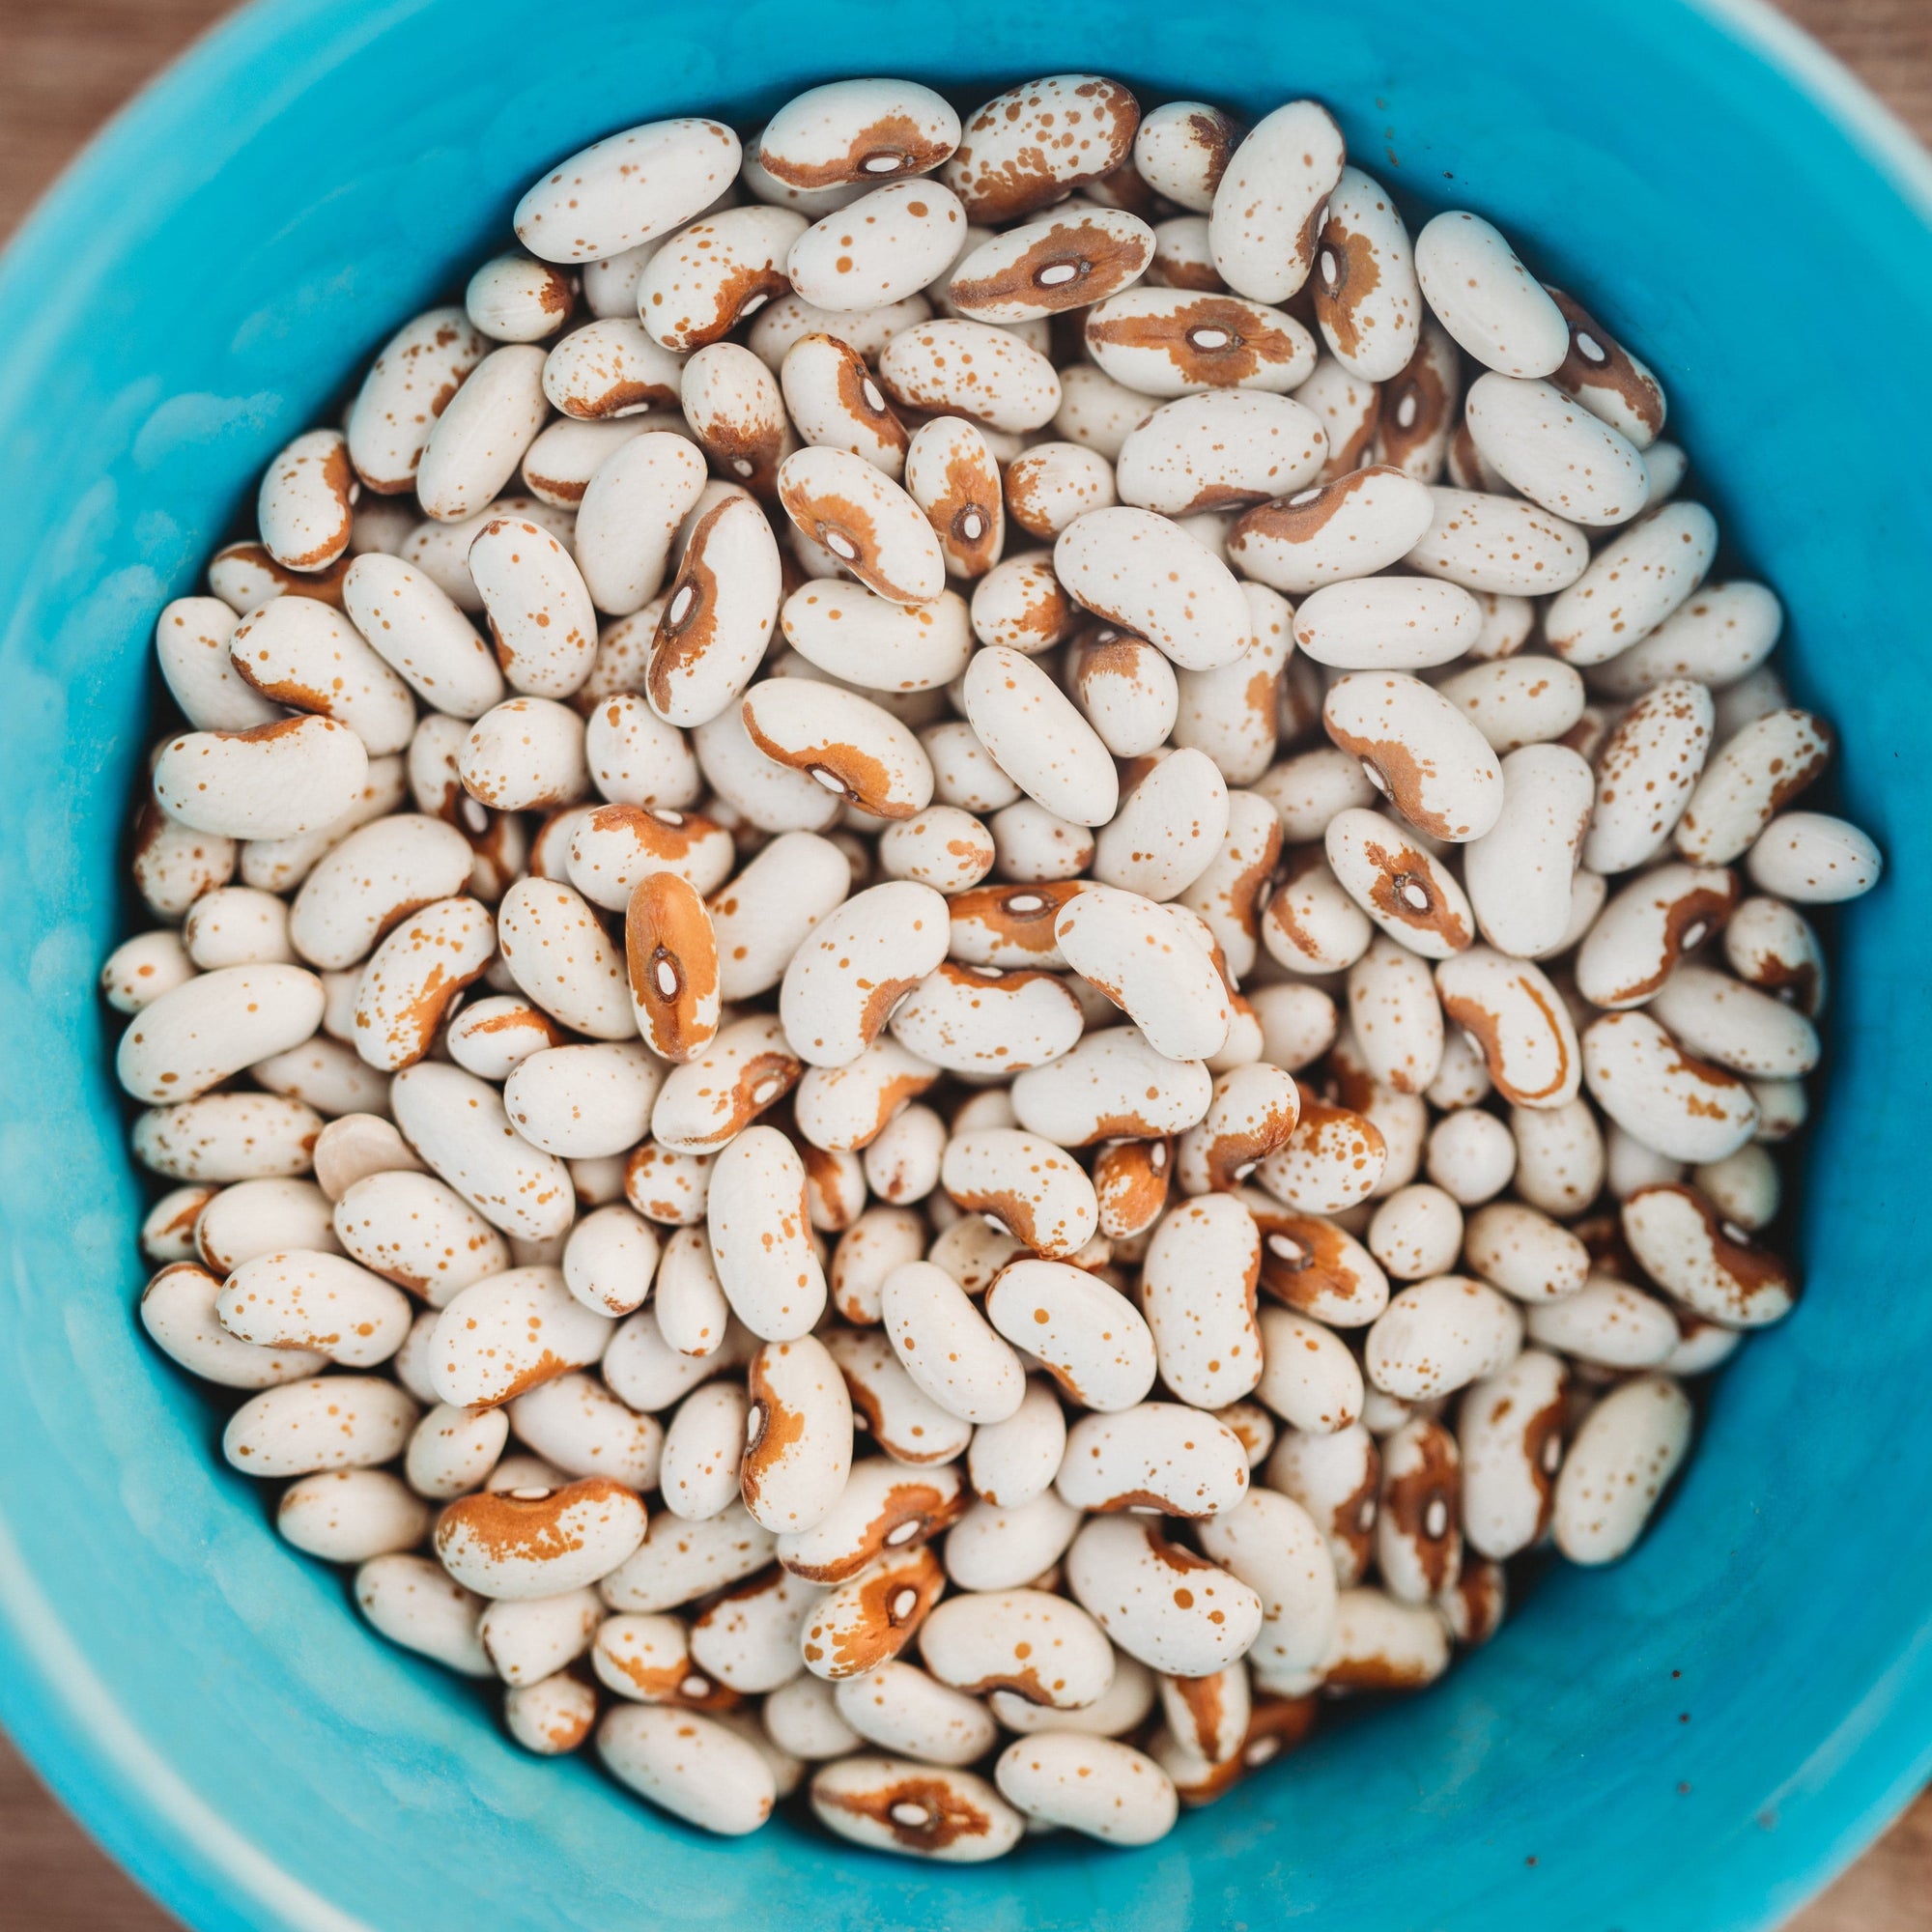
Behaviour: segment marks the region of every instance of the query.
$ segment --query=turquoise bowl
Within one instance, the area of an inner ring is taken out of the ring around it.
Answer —
[[[59,187],[0,266],[0,439],[16,492],[0,517],[0,1719],[113,1855],[193,1927],[623,1932],[638,1927],[1148,1932],[1303,1924],[1381,1932],[1543,1925],[1605,1932],[1713,1932],[1773,1924],[1858,1852],[1932,1768],[1932,1464],[1919,1443],[1932,1325],[1923,1264],[1932,819],[1925,542],[1932,526],[1932,422],[1917,363],[1932,334],[1932,168],[1864,94],[1760,8],[1654,0],[1359,0],[1208,11],[1121,0],[937,7],[924,0],[805,0],[683,8],[663,0],[272,0],[241,15],[144,95]],[[1485,213],[1664,375],[1697,494],[1789,608],[1787,675],[1843,734],[1839,803],[1887,848],[1889,883],[1838,923],[1830,1089],[1798,1229],[1809,1294],[1718,1380],[1689,1477],[1633,1560],[1605,1574],[1553,1574],[1501,1636],[1424,1699],[1362,1716],[1139,1854],[1044,1840],[1004,1865],[961,1872],[847,1852],[788,1826],[720,1844],[651,1814],[582,1762],[537,1763],[504,1742],[483,1698],[369,1636],[337,1576],[276,1541],[262,1492],[219,1463],[217,1408],[153,1354],[134,1322],[137,1208],[93,974],[128,916],[118,867],[126,810],[151,724],[151,624],[250,503],[256,471],[284,438],[328,413],[374,345],[503,239],[518,191],[559,155],[629,122],[718,109],[748,126],[798,86],[854,71],[919,75],[971,104],[1010,76],[1070,68],[1119,73],[1150,99],[1193,95],[1251,112],[1312,92],[1335,108],[1354,152],[1420,213],[1454,205]]]

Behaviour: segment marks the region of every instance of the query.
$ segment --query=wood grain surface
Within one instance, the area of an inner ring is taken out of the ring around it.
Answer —
[[[228,8],[214,0],[0,0],[0,239],[12,230],[76,150],[122,102]],[[175,1924],[93,1845],[0,1738],[0,1932],[162,1932]],[[1932,0],[1784,0],[1783,11],[1849,65],[1922,139],[1932,143]],[[1786,1932],[1932,1932],[1932,1793],[1927,1793],[1864,1859],[1786,1927]]]

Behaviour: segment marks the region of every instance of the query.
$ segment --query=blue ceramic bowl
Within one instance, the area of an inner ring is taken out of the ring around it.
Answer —
[[[0,270],[0,442],[14,485],[0,512],[0,1717],[98,1837],[196,1928],[744,1927],[1164,1932],[1298,1921],[1363,1932],[1537,1925],[1667,1932],[1769,1926],[1854,1855],[1932,1767],[1932,1463],[1921,1447],[1932,1306],[1924,1279],[1930,824],[1926,534],[1932,527],[1932,436],[1920,365],[1932,329],[1932,169],[1866,97],[1762,10],[1654,0],[1292,0],[1224,11],[1120,0],[668,5],[668,0],[274,0],[241,16],[140,99],[46,204]],[[151,714],[151,624],[231,526],[272,449],[323,414],[374,345],[502,241],[518,191],[558,156],[618,126],[669,113],[723,110],[748,126],[798,86],[854,71],[917,74],[973,103],[1011,75],[1073,68],[1120,73],[1150,100],[1191,94],[1255,113],[1306,91],[1330,103],[1363,162],[1424,213],[1449,204],[1482,211],[1655,366],[1735,555],[1787,601],[1789,678],[1843,733],[1842,804],[1889,851],[1889,883],[1840,923],[1830,1094],[1802,1219],[1807,1299],[1719,1379],[1690,1476],[1636,1556],[1610,1573],[1555,1575],[1501,1637],[1426,1697],[1344,1727],[1142,1854],[1045,1841],[1006,1865],[960,1873],[851,1853],[781,1826],[740,1844],[705,1840],[631,1803],[586,1763],[537,1763],[503,1742],[482,1698],[369,1636],[336,1576],[275,1540],[260,1491],[221,1466],[216,1410],[149,1350],[135,1324],[137,1208],[93,974],[122,923],[119,840]]]

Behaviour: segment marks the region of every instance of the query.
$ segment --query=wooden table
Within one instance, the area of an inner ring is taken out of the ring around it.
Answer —
[[[9,233],[75,150],[116,107],[228,7],[220,0],[0,0],[0,239]],[[0,1738],[0,1932],[162,1932],[174,1923],[99,1852]],[[1932,0],[1781,0],[1782,8],[1862,77],[1919,135],[1932,142]],[[1932,1793],[1927,1793],[1860,1863],[1786,1928],[1786,1932],[1932,1932]]]

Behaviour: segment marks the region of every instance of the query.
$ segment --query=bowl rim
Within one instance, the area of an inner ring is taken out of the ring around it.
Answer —
[[[0,1723],[37,1776],[93,1838],[155,1899],[197,1932],[270,1925],[295,1932],[376,1932],[367,1922],[331,1904],[234,1827],[184,1780],[117,1706],[23,1563],[4,1517],[0,1515]],[[38,201],[0,255],[0,313],[23,320],[14,368],[29,363],[36,328],[59,326],[44,292],[73,271],[75,257],[61,236],[93,231],[111,248],[138,213],[145,152],[188,130],[203,113],[231,110],[240,80],[259,86],[265,54],[305,72],[323,69],[384,21],[365,24],[356,0],[253,0],[199,36],[108,119]],[[1854,1710],[1817,1757],[1836,1757],[1837,1804],[1811,1804],[1802,1823],[1779,1831],[1785,1869],[1776,1894],[1757,1902],[1751,1925],[1816,1894],[1872,1843],[1932,1776],[1932,1625],[1925,1639],[1889,1662],[1862,1711]],[[1635,5],[1699,17],[1812,108],[1928,229],[1932,227],[1932,156],[1903,122],[1819,43],[1763,0],[1635,0]],[[0,412],[10,405],[11,377],[0,363]]]

